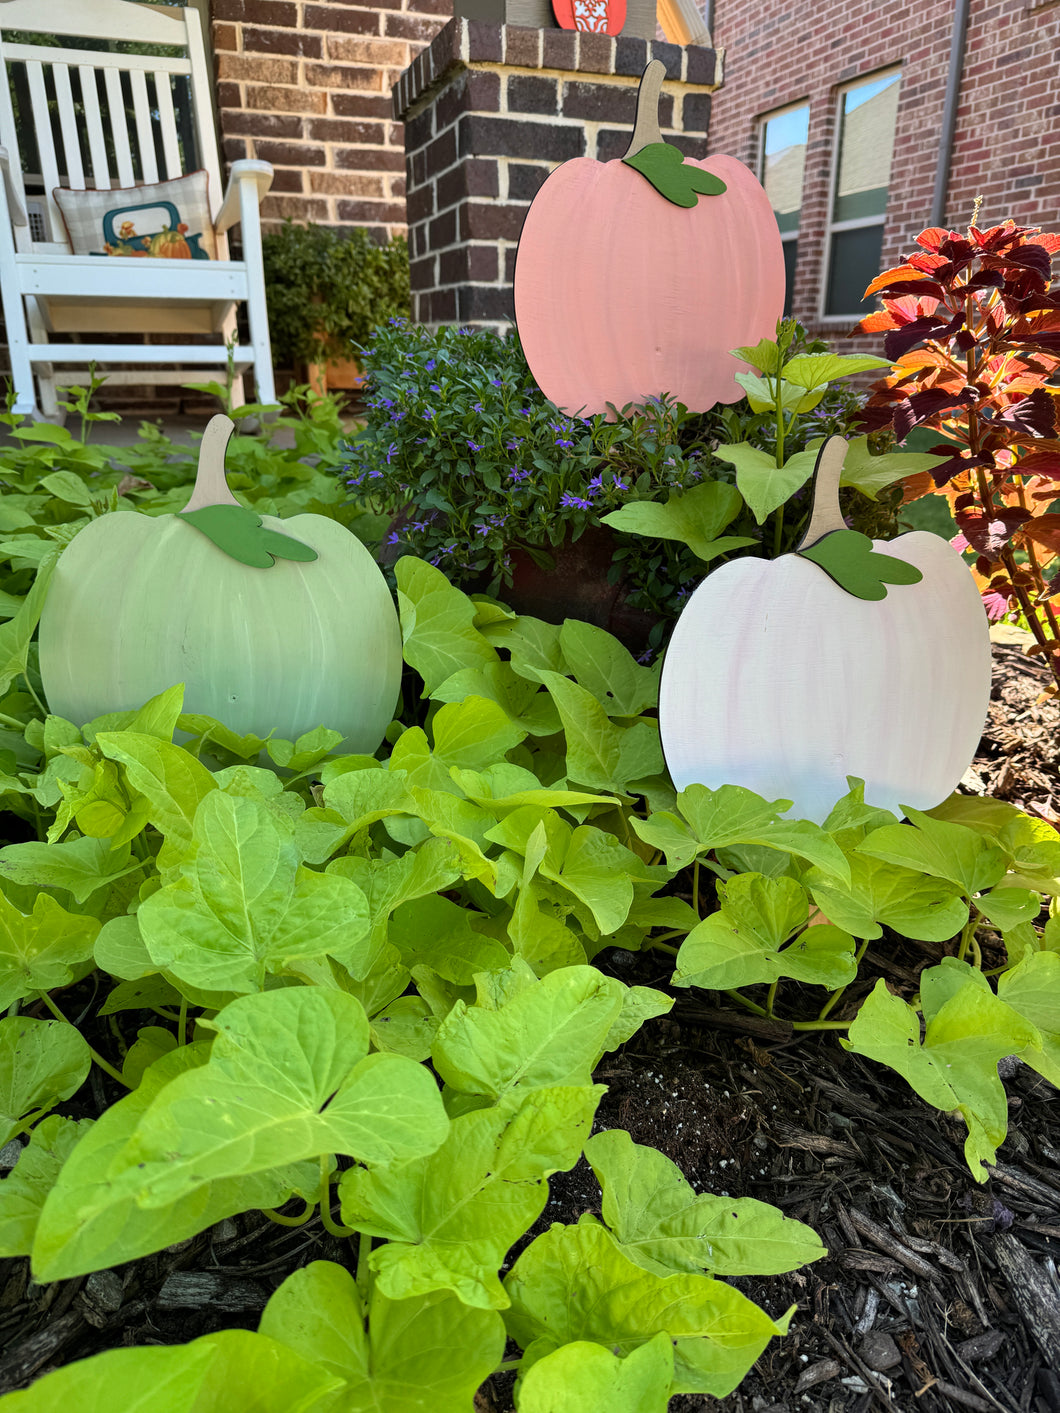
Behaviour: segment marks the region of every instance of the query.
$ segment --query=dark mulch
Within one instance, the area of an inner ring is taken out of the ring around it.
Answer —
[[[1015,1059],[1000,1066],[1009,1098],[1009,1134],[986,1184],[975,1183],[963,1158],[964,1124],[930,1108],[889,1071],[842,1050],[833,1033],[802,1034],[719,1004],[721,998],[678,992],[675,1010],[604,1061],[597,1077],[609,1086],[598,1115],[599,1127],[621,1127],[675,1159],[696,1189],[757,1198],[816,1228],[828,1248],[828,1257],[793,1274],[732,1282],[775,1317],[797,1305],[789,1336],[773,1342],[736,1393],[724,1400],[684,1395],[671,1400],[671,1413],[724,1409],[739,1413],[866,1413],[881,1408],[929,1413],[1056,1413],[1060,1408],[1060,1110],[1054,1088]],[[315,1224],[287,1230],[249,1213],[181,1245],[115,1271],[43,1287],[31,1284],[25,1261],[0,1261],[0,1393],[21,1386],[53,1366],[114,1346],[183,1341],[225,1326],[255,1327],[266,1298],[292,1270],[311,1259],[349,1260],[349,1250]],[[1016,647],[997,645],[991,718],[965,788],[985,791],[1050,819],[1060,807],[1060,707],[1040,699],[1048,674]],[[909,996],[922,969],[937,962],[944,949],[891,936],[873,944],[866,956],[870,971],[840,1004],[847,1016],[880,974]],[[551,1199],[536,1230],[599,1208],[600,1191],[586,1162],[551,1179]],[[666,987],[668,959],[613,951],[598,960],[624,980]],[[510,1413],[512,1374],[490,1379],[476,1400],[479,1413]]]

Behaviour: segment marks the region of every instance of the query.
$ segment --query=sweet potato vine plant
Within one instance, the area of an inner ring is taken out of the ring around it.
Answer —
[[[1060,499],[1060,442],[1058,438],[1056,373],[1060,365],[1060,291],[1051,290],[1051,258],[1060,248],[1060,236],[1008,223],[984,230],[972,225],[966,235],[933,227],[917,236],[918,250],[901,265],[878,276],[865,293],[882,297],[882,308],[863,318],[854,333],[884,332],[884,352],[895,363],[892,372],[873,385],[862,421],[867,433],[890,427],[900,443],[919,426],[939,430],[939,443],[930,449],[946,458],[933,470],[907,480],[907,501],[938,489],[946,495],[963,541],[977,553],[974,569],[992,617],[1018,609],[1036,641],[1030,650],[1047,658],[1060,691],[1060,515],[1053,507]]]

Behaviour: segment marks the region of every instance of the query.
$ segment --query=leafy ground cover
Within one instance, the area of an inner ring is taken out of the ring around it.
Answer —
[[[395,566],[407,668],[397,719],[377,757],[341,755],[338,734],[320,727],[295,742],[236,736],[223,723],[184,713],[178,684],[137,709],[78,727],[43,711],[32,634],[53,552],[95,514],[182,504],[190,459],[168,447],[150,477],[101,450],[15,426],[1,549],[10,622],[0,630],[0,766],[7,839],[0,851],[0,1106],[9,1172],[0,1186],[1,1306],[19,1323],[0,1376],[8,1407],[132,1407],[146,1384],[167,1410],[233,1407],[251,1384],[262,1410],[300,1408],[662,1410],[733,1393],[756,1363],[759,1379],[805,1353],[819,1384],[841,1373],[860,1399],[878,1396],[854,1333],[867,1316],[859,1284],[837,1340],[863,1363],[827,1374],[800,1322],[812,1323],[832,1282],[816,1271],[894,1273],[850,1260],[851,1234],[891,1241],[889,1260],[912,1270],[871,1191],[852,1216],[844,1192],[797,1190],[788,1167],[792,1119],[804,1152],[890,1163],[905,1192],[928,1183],[915,1143],[878,1117],[897,1102],[970,1210],[1007,1170],[1038,1200],[1050,1185],[1005,1151],[1010,1106],[997,1068],[1018,1060],[1016,1097],[1033,1108],[1060,1073],[1060,837],[1042,813],[964,795],[906,823],[865,805],[857,781],[821,827],[786,817],[787,804],[732,787],[674,793],[664,773],[655,714],[659,668],[640,665],[605,631],[569,619],[563,626],[513,614],[502,602],[458,591],[437,567],[408,556]],[[359,527],[340,487],[303,458],[328,455],[337,441],[326,408],[291,420],[295,449],[278,454],[265,437],[239,439],[233,488],[245,457],[277,514],[313,508]],[[800,1112],[782,1094],[789,1055],[825,1070]],[[50,1316],[26,1335],[25,1310]]]

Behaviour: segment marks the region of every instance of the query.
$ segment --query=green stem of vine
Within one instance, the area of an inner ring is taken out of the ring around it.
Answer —
[[[184,1047],[187,1043],[187,1009],[188,1005],[186,997],[182,996],[181,1001],[178,1026],[178,1043],[180,1047]]]
[[[369,1259],[371,1251],[371,1237],[368,1233],[360,1232],[359,1237],[355,1280],[363,1302],[367,1308],[371,1291],[372,1275],[369,1264]]]
[[[320,1187],[319,1204],[322,1224],[329,1233],[339,1239],[350,1238],[357,1234],[356,1229],[343,1226],[335,1221],[331,1214],[330,1163],[331,1155],[323,1154],[320,1158]]]
[[[965,960],[967,952],[974,942],[974,935],[980,919],[980,914],[974,905],[970,905],[970,914],[968,922],[962,931],[957,958],[960,962]],[[977,944],[975,950],[977,954],[979,950]]]
[[[765,1008],[753,1002],[744,996],[737,990],[730,990],[725,993],[749,1010],[756,1014],[765,1018],[770,1018]]]
[[[842,997],[848,988],[849,983],[842,987],[826,1000],[817,1018],[818,1022],[823,1022]],[[855,956],[855,967],[860,966],[861,961],[864,956],[869,944],[869,940],[865,939],[861,943]]]
[[[113,1078],[129,1090],[134,1087],[119,1071],[90,1045],[86,1043],[87,1048],[94,1062]],[[59,1009],[47,991],[41,991],[38,996],[57,1019],[65,1024],[73,1025]]]
[[[306,1200],[303,1213],[298,1215],[286,1216],[273,1209],[261,1208],[263,1215],[269,1220],[278,1225],[286,1227],[299,1227],[305,1225],[316,1211],[316,1203]]]

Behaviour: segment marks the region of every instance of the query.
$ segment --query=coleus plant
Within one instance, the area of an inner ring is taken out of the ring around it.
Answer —
[[[1060,249],[1060,236],[1009,222],[982,231],[973,223],[965,234],[932,226],[917,237],[918,251],[871,283],[865,295],[878,295],[883,307],[862,319],[855,332],[884,334],[884,350],[894,369],[872,387],[861,423],[867,433],[889,428],[900,443],[917,427],[939,432],[933,451],[943,458],[930,473],[917,474],[906,481],[907,501],[935,491],[945,494],[962,537],[957,543],[976,552],[974,567],[989,612],[994,618],[1018,610],[1036,640],[1031,650],[1046,657],[1060,690],[1060,517],[1052,507],[1060,498],[1060,433],[1054,375],[1060,364],[1060,299],[1051,282],[1051,259]]]

